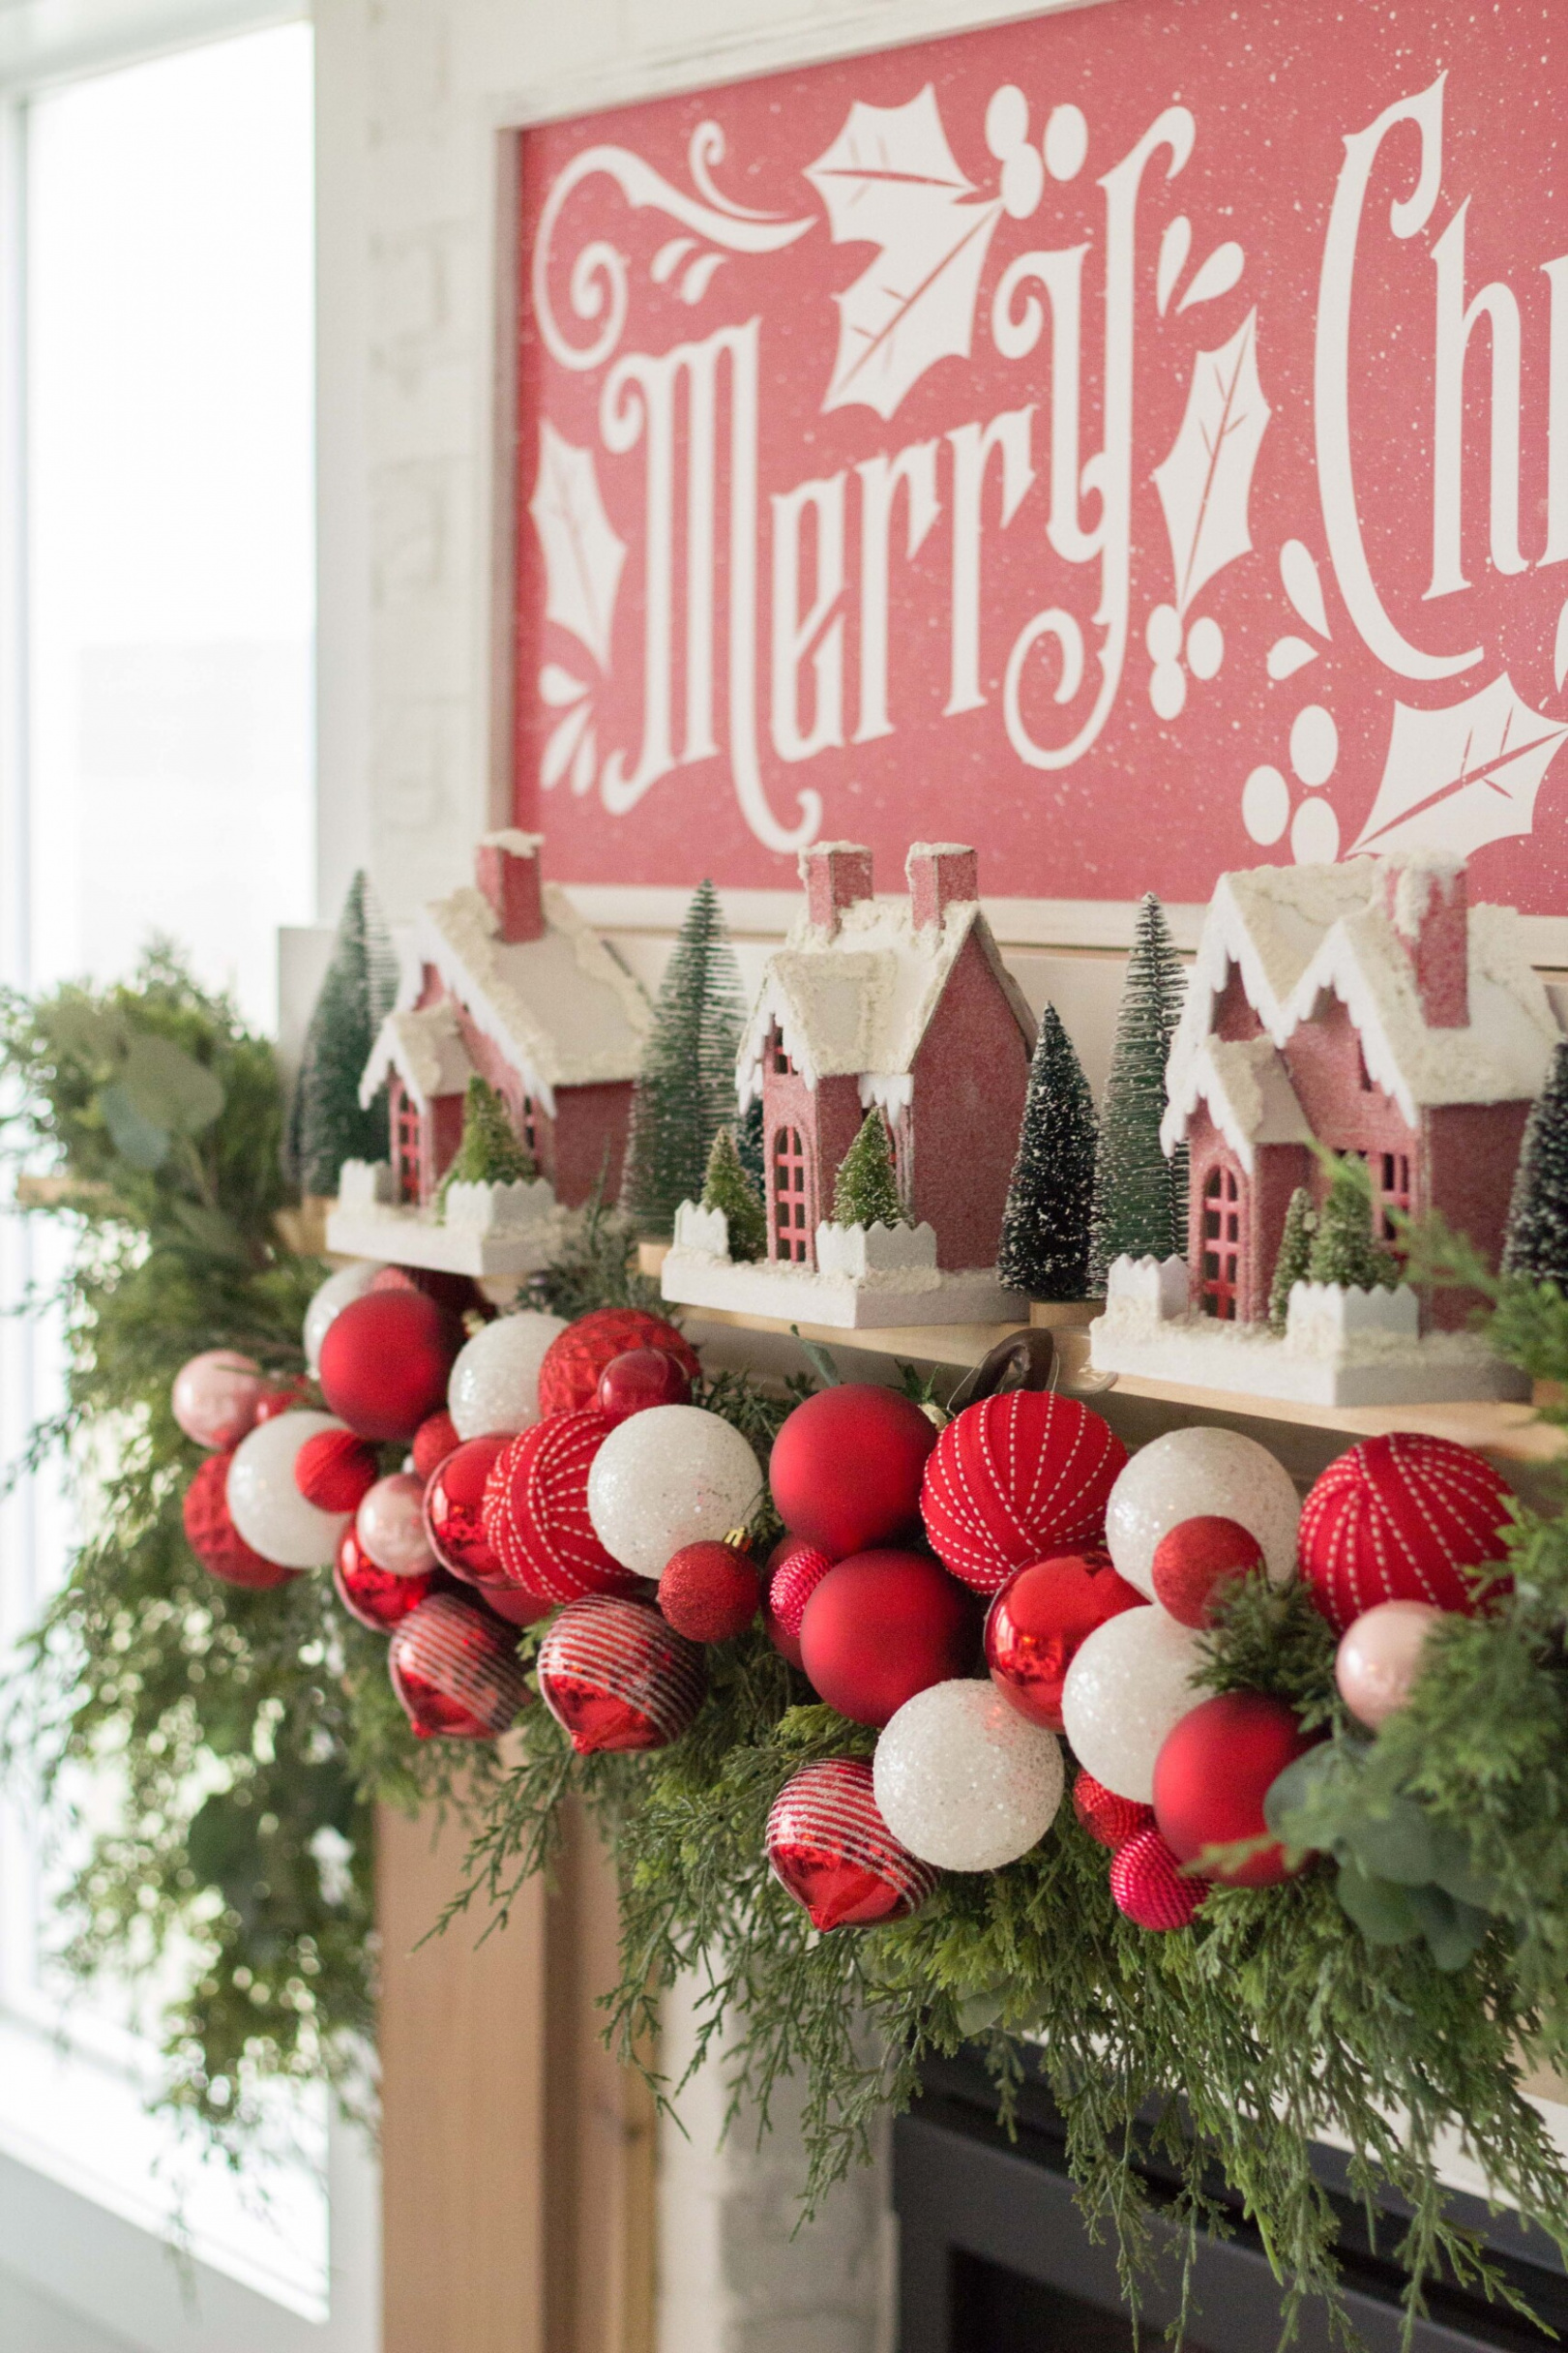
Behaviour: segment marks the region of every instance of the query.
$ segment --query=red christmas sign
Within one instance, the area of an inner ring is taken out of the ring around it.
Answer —
[[[1119,0],[1115,3],[534,130],[522,135],[515,709],[518,821],[548,830],[551,871],[565,879],[792,884],[794,851],[817,837],[869,841],[890,874],[911,838],[969,838],[984,847],[988,887],[1019,896],[1204,899],[1224,867],[1436,845],[1472,854],[1481,891],[1543,912],[1561,907],[1568,822],[1568,15],[1557,0]]]

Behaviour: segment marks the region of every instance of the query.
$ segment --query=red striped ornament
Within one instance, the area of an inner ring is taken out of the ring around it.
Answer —
[[[817,1930],[873,1925],[907,1917],[919,1909],[936,1888],[939,1872],[908,1853],[891,1833],[874,1800],[872,1765],[861,1760],[836,1759],[813,1763],[792,1776],[775,1799],[766,1826],[765,1849],[770,1867],[786,1891],[805,1909]]]
[[[1443,1438],[1399,1432],[1363,1441],[1328,1466],[1309,1492],[1301,1512],[1298,1535],[1299,1561],[1322,1615],[1342,1633],[1364,1612],[1389,1600],[1419,1600],[1447,1611],[1474,1614],[1480,1597],[1465,1572],[1503,1558],[1503,1534],[1510,1523],[1511,1490],[1497,1472],[1473,1451]],[[1512,1581],[1504,1576],[1488,1591],[1504,1591]]]
[[[454,1594],[435,1594],[420,1603],[391,1633],[388,1673],[418,1738],[493,1739],[506,1731],[530,1697],[515,1649],[515,1633],[473,1604]]]
[[[692,1724],[705,1696],[707,1680],[699,1648],[674,1631],[651,1603],[605,1593],[591,1593],[568,1602],[544,1638],[538,1653],[539,1691],[579,1753],[661,1748],[679,1739]]]
[[[513,1438],[498,1455],[487,1480],[483,1513],[485,1534],[508,1580],[544,1599],[564,1603],[591,1593],[630,1594],[648,1591],[644,1583],[612,1558],[594,1532],[587,1505],[588,1474],[600,1446],[614,1424],[595,1408],[550,1415]]]
[[[928,1536],[938,1556],[954,1575],[981,1593],[993,1594],[1021,1568],[1049,1555],[1102,1543],[1109,1492],[1129,1457],[1107,1422],[1077,1400],[1049,1391],[1017,1390],[978,1401],[962,1412],[941,1433],[926,1466],[921,1503]]]
[[[1119,1910],[1138,1926],[1152,1932],[1168,1932],[1191,1925],[1202,1905],[1207,1891],[1202,1883],[1182,1875],[1180,1864],[1157,1828],[1146,1828],[1119,1846],[1110,1862],[1109,1889]]]

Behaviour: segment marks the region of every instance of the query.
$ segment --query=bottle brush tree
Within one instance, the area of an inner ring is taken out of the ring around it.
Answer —
[[[1397,1287],[1403,1276],[1398,1259],[1376,1240],[1373,1226],[1373,1204],[1370,1178],[1364,1162],[1356,1154],[1342,1155],[1320,1211],[1309,1257],[1308,1275],[1312,1281],[1366,1289]]]
[[[703,1208],[722,1210],[726,1217],[730,1259],[737,1262],[751,1262],[762,1258],[768,1242],[764,1203],[742,1163],[733,1128],[725,1125],[716,1134],[709,1155],[701,1201]]]
[[[1557,1045],[1546,1087],[1533,1110],[1525,1133],[1509,1212],[1502,1263],[1504,1272],[1552,1281],[1568,1293],[1568,1044]]]
[[[735,1117],[735,1065],[744,1016],[740,976],[712,881],[704,879],[691,902],[664,976],[635,1094],[622,1206],[644,1235],[668,1236],[680,1202],[700,1198],[713,1136]]]
[[[861,1225],[867,1229],[878,1221],[889,1228],[906,1221],[898,1190],[888,1131],[881,1109],[873,1104],[840,1166],[835,1178],[834,1222],[841,1226]]]
[[[336,1194],[342,1163],[347,1159],[385,1160],[390,1153],[388,1098],[384,1087],[366,1109],[359,1100],[360,1084],[379,1028],[394,1001],[397,989],[396,959],[363,870],[353,877],[341,913],[333,953],[309,1023],[286,1132],[284,1166],[290,1180],[304,1196]]]
[[[1045,1006],[1033,1057],[1018,1149],[1004,1214],[997,1267],[1002,1282],[1035,1299],[1077,1300],[1086,1296],[1097,1135],[1093,1098],[1077,1054],[1053,1006]]]
[[[1168,1159],[1159,1140],[1166,1105],[1166,1067],[1185,988],[1184,973],[1159,900],[1150,892],[1139,905],[1121,1003],[1110,1069],[1100,1122],[1091,1222],[1089,1279],[1091,1291],[1103,1290],[1109,1265],[1120,1255],[1165,1257],[1185,1253],[1187,1237],[1187,1155],[1184,1147]]]
[[[437,1197],[438,1212],[444,1213],[449,1189],[456,1183],[500,1184],[534,1180],[539,1173],[535,1161],[516,1132],[503,1098],[477,1071],[468,1078],[464,1100],[462,1131],[459,1147],[441,1181]]]
[[[1297,1186],[1289,1199],[1270,1289],[1268,1306],[1268,1323],[1275,1331],[1284,1331],[1287,1322],[1289,1295],[1294,1283],[1310,1279],[1309,1267],[1314,1239],[1317,1226],[1317,1214],[1307,1187]]]

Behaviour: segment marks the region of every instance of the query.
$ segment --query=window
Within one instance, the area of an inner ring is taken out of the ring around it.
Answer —
[[[809,1259],[812,1235],[808,1217],[808,1181],[806,1161],[799,1130],[786,1127],[776,1130],[772,1148],[774,1258],[805,1264]]]
[[[776,1027],[771,1034],[770,1049],[773,1072],[777,1075],[785,1076],[794,1075],[794,1065],[784,1046],[781,1030]]]
[[[1394,1222],[1394,1211],[1408,1213],[1411,1206],[1411,1162],[1408,1153],[1384,1151],[1378,1157],[1376,1213],[1376,1231],[1382,1241],[1396,1248],[1402,1247]]]
[[[422,1122],[419,1108],[400,1080],[393,1080],[391,1094],[399,1199],[405,1204],[417,1204],[421,1201],[422,1178]]]
[[[1240,1252],[1240,1202],[1237,1178],[1231,1168],[1222,1165],[1210,1171],[1203,1189],[1203,1224],[1202,1295],[1204,1313],[1221,1320],[1235,1320],[1238,1309]]]
[[[529,1155],[537,1160],[538,1154],[538,1140],[536,1111],[534,1099],[530,1094],[525,1093],[522,1098],[521,1111],[522,1143]]]

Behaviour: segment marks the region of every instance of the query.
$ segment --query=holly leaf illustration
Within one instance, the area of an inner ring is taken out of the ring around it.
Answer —
[[[1197,353],[1184,417],[1171,450],[1153,475],[1163,507],[1171,552],[1175,605],[1182,617],[1200,589],[1226,565],[1251,551],[1249,507],[1253,471],[1271,413],[1257,369],[1257,314],[1256,308],[1221,350]]]
[[[1532,831],[1536,796],[1553,760],[1568,734],[1568,722],[1545,719],[1523,702],[1505,671],[1469,699],[1434,710],[1415,710],[1396,700],[1388,752],[1373,807],[1353,849],[1431,848],[1467,854],[1489,844]]]
[[[1000,197],[980,197],[953,158],[931,84],[902,107],[885,108],[855,102],[837,139],[804,173],[824,200],[834,243],[875,244],[878,255],[847,290],[833,296],[840,313],[840,341],[823,409],[865,403],[887,421],[924,372],[943,356],[968,357],[981,274],[1002,208]]]
[[[547,580],[546,617],[571,631],[593,655],[602,670],[608,670],[614,608],[627,550],[606,517],[600,492],[592,451],[572,445],[546,419],[541,422],[539,472],[528,509],[543,547]]]

